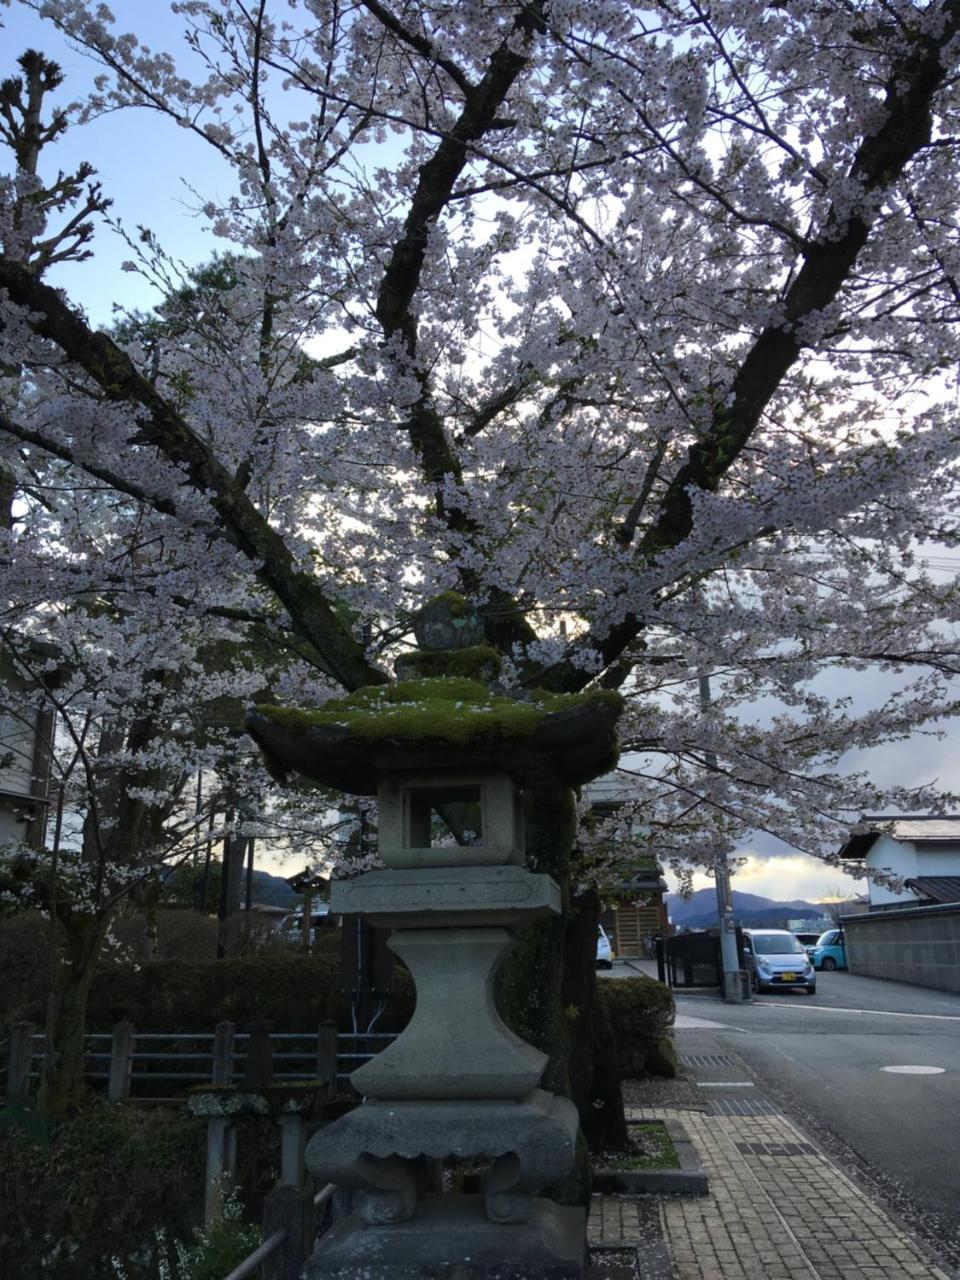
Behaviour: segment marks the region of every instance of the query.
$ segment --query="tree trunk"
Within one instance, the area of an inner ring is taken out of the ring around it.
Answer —
[[[109,922],[107,915],[77,914],[71,913],[62,919],[63,933],[62,951],[55,966],[52,988],[48,993],[45,1035],[45,1056],[40,1080],[39,1103],[49,1116],[58,1116],[80,1104],[85,1092],[84,1069],[84,1040],[87,1004],[102,944]]]
[[[578,1108],[582,1130],[591,1149],[624,1148],[627,1138],[617,1048],[605,1005],[602,1001],[596,974],[595,960],[601,904],[597,890],[589,889],[572,897],[566,928],[563,967],[563,1003],[568,1027],[570,1094]]]

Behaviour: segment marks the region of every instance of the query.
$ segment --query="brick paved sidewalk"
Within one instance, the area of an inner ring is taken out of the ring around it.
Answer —
[[[897,1225],[781,1114],[711,1114],[705,1111],[646,1108],[627,1111],[630,1120],[680,1119],[696,1147],[710,1179],[710,1195],[666,1197],[660,1203],[661,1225],[678,1280],[951,1280],[947,1273],[929,1262]],[[640,1245],[638,1205],[627,1197],[597,1196],[587,1226],[591,1244],[607,1249]],[[643,1249],[639,1249],[640,1276],[644,1276]]]

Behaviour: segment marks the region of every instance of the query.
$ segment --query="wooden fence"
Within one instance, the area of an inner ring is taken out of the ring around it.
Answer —
[[[214,1032],[138,1032],[131,1022],[118,1022],[112,1031],[85,1035],[86,1079],[91,1086],[104,1090],[110,1101],[134,1100],[145,1103],[182,1102],[189,1088],[202,1083],[242,1083],[247,1078],[251,1031],[237,1032],[232,1023],[220,1023]],[[344,1087],[351,1072],[396,1038],[390,1033],[338,1034],[333,1024],[323,1024],[314,1032],[269,1032],[275,1082],[329,1079],[331,1059],[335,1059],[337,1084]],[[28,1098],[38,1081],[45,1052],[45,1036],[30,1023],[18,1023],[0,1041],[6,1068],[5,1094],[11,1101]]]

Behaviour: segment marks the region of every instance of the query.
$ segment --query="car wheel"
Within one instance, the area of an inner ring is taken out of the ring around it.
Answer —
[[[837,969],[837,961],[832,957],[826,956],[822,961],[821,967],[825,971],[833,971]]]
[[[808,985],[806,988],[806,993],[812,996],[816,994],[816,984],[812,985]]]

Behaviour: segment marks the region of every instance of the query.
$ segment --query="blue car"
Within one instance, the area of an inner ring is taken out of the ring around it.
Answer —
[[[826,971],[831,971],[848,968],[847,963],[844,935],[841,929],[830,929],[821,934],[810,954],[814,967]]]

